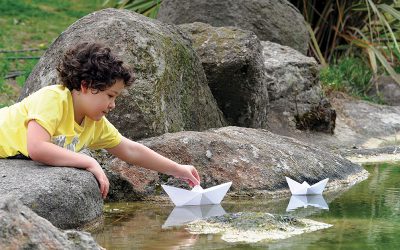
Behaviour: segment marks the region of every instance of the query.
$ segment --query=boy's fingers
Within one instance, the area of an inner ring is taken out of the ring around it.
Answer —
[[[200,183],[197,179],[193,177],[192,181],[191,179],[190,182],[193,186],[195,186],[200,184]]]
[[[200,178],[198,173],[196,169],[192,166],[191,167],[191,181],[194,186],[197,185],[201,184],[200,183]]]
[[[107,196],[107,189],[108,188],[104,187],[103,192],[103,198],[104,200]]]
[[[102,197],[104,197],[104,183],[101,182],[100,185],[100,192]]]
[[[191,186],[192,187],[196,185],[192,182],[194,181],[191,181],[189,178],[187,181],[190,187]]]
[[[106,181],[100,181],[100,192],[103,199],[105,199],[107,195],[108,191],[108,185]]]
[[[102,194],[103,195],[103,199],[105,199],[108,193],[109,187],[109,183],[108,182],[104,182]]]
[[[197,181],[200,183],[200,177],[196,169],[194,168],[192,172],[192,173]]]
[[[109,190],[109,184],[108,182],[105,189],[104,198],[105,199],[106,198]]]

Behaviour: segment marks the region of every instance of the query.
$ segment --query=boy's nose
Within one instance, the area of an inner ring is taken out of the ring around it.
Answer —
[[[111,110],[115,108],[115,103],[116,102],[112,101],[109,106],[109,110],[110,108]]]

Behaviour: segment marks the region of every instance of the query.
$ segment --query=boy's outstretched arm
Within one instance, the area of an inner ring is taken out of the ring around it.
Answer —
[[[49,133],[39,124],[34,119],[28,122],[27,135],[27,148],[29,156],[32,160],[44,163],[45,164],[55,166],[65,166],[69,167],[82,168],[87,170],[94,174],[95,178],[98,180],[100,187],[100,191],[103,198],[106,198],[109,188],[109,182],[104,172],[98,162],[93,158],[87,155],[78,153],[65,149],[50,142],[51,137]]]
[[[199,175],[197,171],[193,166],[189,165],[182,165],[175,162],[159,154],[145,146],[139,143],[130,140],[122,136],[122,142],[115,147],[106,150],[112,154],[124,161],[128,163],[136,165],[159,172],[170,175],[173,175],[174,177],[181,178],[189,182],[192,186],[200,184],[200,179]]]

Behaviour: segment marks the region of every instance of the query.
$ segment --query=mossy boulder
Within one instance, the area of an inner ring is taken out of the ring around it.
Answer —
[[[264,66],[261,43],[254,32],[240,29],[236,27],[216,27],[203,23],[195,23],[179,25],[188,35],[192,42],[194,48],[199,56],[206,74],[209,86],[219,106],[230,125],[245,127],[260,128],[265,128],[267,118],[268,102],[267,79],[264,72]]]
[[[56,67],[67,48],[83,41],[100,42],[111,48],[114,53],[135,71],[136,83],[125,91],[117,102],[117,108],[109,115],[109,119],[125,136],[134,139],[158,135],[168,132],[174,132],[184,130],[203,130],[213,127],[220,127],[224,125],[225,121],[207,84],[205,73],[199,60],[189,41],[184,38],[176,27],[164,24],[127,10],[105,9],[88,15],[75,22],[57,38],[41,58],[27,80],[21,98],[45,86],[58,83]]]

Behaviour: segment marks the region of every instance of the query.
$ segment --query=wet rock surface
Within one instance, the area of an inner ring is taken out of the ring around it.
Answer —
[[[238,212],[240,213],[227,214],[193,222],[187,225],[189,232],[196,234],[222,234],[221,239],[228,242],[242,242],[251,243],[261,241],[279,240],[288,238],[292,236],[304,233],[323,229],[331,227],[332,225],[311,220],[302,218],[297,218],[285,215],[275,215],[268,213],[244,212]]]

